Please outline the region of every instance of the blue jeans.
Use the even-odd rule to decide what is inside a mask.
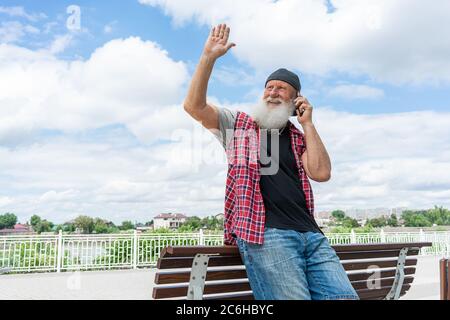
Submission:
[[[238,237],[237,241],[238,247],[245,265],[250,285],[256,300],[331,300],[346,299],[359,300],[358,295],[352,286],[338,257],[325,236],[320,233],[307,232],[303,233],[292,230],[284,230],[265,227],[264,244],[262,245],[248,243]]]

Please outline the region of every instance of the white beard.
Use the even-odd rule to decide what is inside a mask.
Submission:
[[[252,117],[254,121],[258,124],[260,128],[265,129],[282,129],[287,123],[290,117],[292,116],[295,109],[295,106],[292,101],[290,102],[285,102],[280,99],[274,99],[268,98],[266,99],[261,99],[260,103],[253,109],[252,113]],[[273,107],[269,106],[268,103],[269,101],[276,102],[281,102],[281,104]]]

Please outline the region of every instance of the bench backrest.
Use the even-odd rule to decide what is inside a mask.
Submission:
[[[155,286],[153,292],[153,299],[186,299],[191,278],[191,268],[196,254],[218,254],[210,257],[206,277],[203,299],[244,300],[254,300],[240,253],[236,246],[205,247],[200,246],[194,247],[186,247],[167,247],[163,249],[157,264],[158,271],[155,277]],[[404,295],[409,289],[413,281],[419,252],[422,247],[431,246],[431,243],[396,243],[394,244],[375,244],[337,245],[333,246],[342,263],[353,286],[362,300],[383,299],[390,292],[395,280],[396,270],[401,250],[408,247],[404,268],[404,279],[400,294]]]

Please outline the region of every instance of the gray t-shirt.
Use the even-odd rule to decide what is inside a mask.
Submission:
[[[237,114],[237,111],[232,110],[225,108],[218,108],[219,112],[219,131],[215,130],[214,134],[219,141],[221,142],[222,146],[226,149],[227,145],[232,141]]]

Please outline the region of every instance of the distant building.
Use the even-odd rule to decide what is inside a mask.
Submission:
[[[176,214],[168,213],[166,214],[160,214],[154,218],[154,229],[164,228],[171,229],[177,229],[186,221],[188,217],[182,214]]]
[[[331,212],[327,211],[323,211],[321,212],[315,213],[315,218],[318,219],[330,219],[331,217]]]
[[[154,225],[152,224],[153,225],[143,226],[137,226],[136,229],[138,232],[142,232],[151,231],[154,229]]]
[[[328,219],[316,218],[315,220],[320,228],[322,228],[328,226],[330,222],[330,219]]]
[[[406,207],[399,207],[397,208],[392,208],[390,212],[391,215],[394,214],[399,218],[401,217],[403,212],[409,209]]]
[[[215,218],[219,220],[222,219],[223,221],[224,217],[224,214],[222,213],[218,213],[220,214],[215,215]]]
[[[36,234],[30,225],[22,224],[17,224],[11,229],[4,229],[0,230],[0,236],[3,235],[31,235]]]
[[[367,223],[367,219],[357,219],[358,224],[362,227],[364,227]]]

